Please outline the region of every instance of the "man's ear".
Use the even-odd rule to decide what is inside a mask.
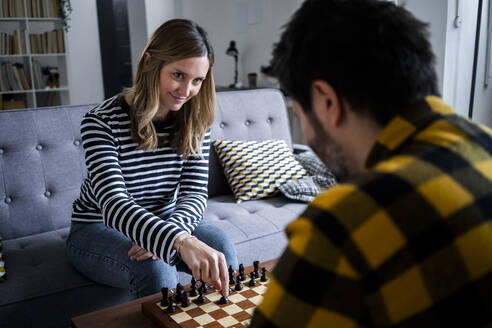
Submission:
[[[326,131],[327,132],[339,126],[343,119],[343,108],[340,103],[341,99],[331,85],[325,81],[321,80],[317,80],[312,83],[311,91],[312,99],[312,109],[315,116]]]

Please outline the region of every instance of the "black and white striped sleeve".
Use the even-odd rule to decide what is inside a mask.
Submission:
[[[205,135],[202,147],[201,154],[191,154],[184,162],[179,184],[179,193],[177,199],[176,206],[168,221],[171,222],[181,229],[186,231],[191,234],[202,218],[207,205],[208,193],[208,172],[210,145],[210,129]]]
[[[117,142],[114,137],[110,126],[100,117],[92,113],[87,113],[82,121],[81,126],[81,134],[85,153],[87,172],[96,199],[102,213],[104,224],[122,233],[140,246],[156,255],[168,263],[173,264],[176,258],[176,252],[173,247],[176,238],[181,234],[186,232],[185,225],[179,225],[172,221],[165,221],[146,210],[135,202],[126,188],[118,158]]]

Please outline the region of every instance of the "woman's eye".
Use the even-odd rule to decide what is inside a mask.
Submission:
[[[179,72],[175,72],[174,71],[173,76],[179,79],[182,79],[184,76],[184,74]]]
[[[194,83],[197,84],[201,84],[203,81],[203,79],[199,78],[198,78],[194,80]]]

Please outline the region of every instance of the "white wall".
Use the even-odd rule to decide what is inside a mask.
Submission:
[[[68,58],[67,62],[70,91],[70,104],[83,104],[94,103],[102,101],[104,97],[104,93],[102,73],[97,14],[96,0],[71,0],[73,10],[69,23],[71,27],[66,35]]]
[[[170,19],[175,18],[175,9],[174,0],[145,0],[146,27],[147,33],[147,39],[149,39],[153,32],[164,22]],[[140,0],[127,0],[130,1],[142,1]]]
[[[147,29],[145,5],[145,1],[133,1],[131,0],[127,2],[128,10],[128,21],[132,62],[132,76],[134,77],[140,56],[142,51],[145,47],[147,39]]]
[[[490,62],[492,59],[492,50],[490,54],[490,58],[487,58],[486,54],[487,46],[491,48],[491,43],[487,44],[487,29],[490,28],[488,32],[492,31],[492,26],[487,26],[488,24],[492,25],[491,17],[489,13],[491,13],[488,1],[483,2],[484,7],[482,12],[480,45],[479,52],[477,70],[474,105],[472,118],[475,121],[492,127],[492,66]],[[488,73],[485,69],[488,64],[489,68]],[[492,36],[491,34],[489,42],[492,42]]]
[[[234,62],[233,57],[227,56],[225,52],[231,40],[235,40],[239,53],[239,80],[243,85],[247,85],[247,74],[251,72],[258,72],[258,86],[271,86],[272,82],[266,79],[260,72],[260,66],[268,64],[270,57],[273,43],[278,40],[281,30],[281,26],[287,22],[289,18],[300,5],[303,0],[209,0],[205,1],[197,0],[175,0],[175,8],[181,11],[182,17],[193,20],[203,27],[207,32],[215,51],[216,61],[214,73],[216,84],[220,86],[226,86],[234,82]],[[259,4],[258,9],[253,6]]]

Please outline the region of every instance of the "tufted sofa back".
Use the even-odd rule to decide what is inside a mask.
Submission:
[[[93,106],[89,105],[20,110],[6,110],[0,111],[0,234],[5,240],[63,228],[69,225],[73,201],[79,193],[81,182],[85,176],[84,152],[80,139],[80,124],[83,114]]]
[[[217,93],[217,111],[216,118],[211,128],[211,140],[221,139],[224,140],[240,140],[249,141],[253,140],[262,141],[272,139],[281,139],[286,141],[288,145],[292,148],[292,143],[286,106],[283,95],[279,90],[273,89],[255,89],[257,90],[239,91],[230,91]],[[209,198],[225,194],[230,194],[231,192],[224,175],[223,170],[214,151],[211,151],[210,162],[210,172],[214,173],[209,175]]]
[[[82,116],[95,105],[83,105],[81,106],[63,106],[37,109],[9,110],[0,111],[0,236],[6,239],[11,239],[58,229],[69,226],[73,200],[78,196],[81,184],[86,174],[83,148],[80,139],[80,124]],[[217,93],[217,116],[212,128],[212,139],[250,140],[285,139],[291,146],[291,140],[285,104],[281,92],[271,89],[224,92]],[[230,193],[221,167],[213,150],[210,160],[209,197]]]

